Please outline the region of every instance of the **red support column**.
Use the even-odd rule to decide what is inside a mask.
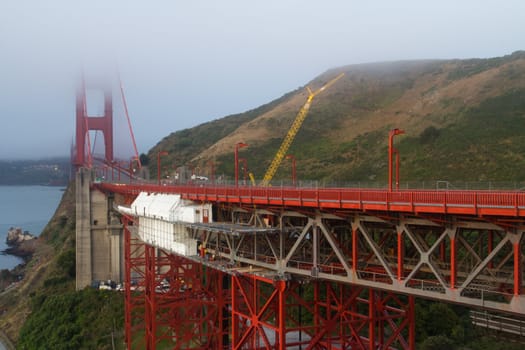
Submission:
[[[440,243],[439,248],[440,246],[440,257],[441,261],[445,262],[446,260],[446,247],[445,240],[444,240]]]
[[[320,294],[320,282],[316,281],[315,283],[314,281],[314,312],[313,317],[314,329],[313,329],[315,334],[319,334],[321,330],[321,324],[320,309],[319,304],[321,292]]]
[[[145,272],[145,314],[144,316],[146,328],[145,333],[146,350],[154,350],[156,347],[156,311],[157,313],[155,290],[156,262],[155,264],[155,248],[145,244],[145,257],[146,261]]]
[[[408,296],[409,300],[409,310],[408,314],[409,330],[409,346],[408,350],[415,350],[416,338],[415,340],[416,330],[415,308],[415,297],[413,296]]]
[[[237,304],[237,278],[234,276],[232,276],[231,281],[231,309],[232,307],[231,314],[231,321],[232,343],[232,349],[235,349],[236,340],[239,338],[239,319],[235,313],[238,307]]]
[[[488,249],[487,254],[490,255],[493,250],[494,236],[493,238],[494,232],[491,230],[489,230],[488,233],[488,238],[487,247]],[[492,259],[488,264],[488,268],[493,268],[494,265]]]
[[[401,281],[404,277],[404,253],[403,234],[403,230],[402,232],[401,230],[397,232],[397,277],[398,281]]]
[[[521,271],[522,271],[521,267],[522,257],[519,239],[518,242],[513,243],[514,259],[514,295],[517,296],[521,294],[521,290],[522,278]]]
[[[278,343],[276,349],[282,350],[286,350],[286,319],[287,321],[285,305],[286,306],[285,294],[286,286],[286,282],[282,280],[276,282],[277,286],[278,294],[278,308],[279,310],[277,324],[278,332],[277,330],[278,336]]]
[[[132,339],[131,326],[132,322],[131,311],[132,304],[131,303],[131,287],[130,289],[131,281],[131,248],[130,244],[131,240],[131,234],[128,227],[130,223],[130,221],[127,217],[123,217],[124,248],[124,259],[125,267],[124,276],[125,318],[124,324],[125,332],[125,338],[126,348],[129,350],[131,349]]]
[[[399,181],[399,157],[398,152],[393,146],[393,140],[394,136],[399,135],[404,133],[404,130],[398,129],[396,128],[389,131],[388,152],[388,188],[391,192],[393,188],[393,157],[395,152],[396,154],[396,189],[398,189]]]
[[[386,315],[386,310],[384,310],[384,302],[386,305],[386,301],[383,297],[383,292],[379,291],[375,291],[377,297],[375,301],[374,313],[376,318],[376,322],[375,322],[377,329],[377,341],[375,342],[375,346],[380,349],[384,349],[385,337],[385,327],[387,326],[385,321]]]
[[[357,270],[358,256],[358,233],[356,228],[353,228],[352,231],[352,268],[354,272],[355,274]]]
[[[224,279],[225,275],[223,271],[217,271],[216,281],[217,286],[216,290],[217,306],[217,314],[216,327],[218,332],[217,337],[221,348],[229,348],[229,342],[228,340],[229,336],[227,314],[226,306],[225,289]]]
[[[457,275],[456,266],[456,236],[454,233],[450,238],[450,288],[455,290],[456,286],[456,273]]]
[[[374,350],[376,349],[375,344],[375,294],[374,290],[370,289],[369,288],[368,312],[369,310],[368,319],[368,324],[369,330],[368,334],[369,344],[369,350]]]

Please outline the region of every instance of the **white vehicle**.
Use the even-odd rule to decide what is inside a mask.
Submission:
[[[103,281],[101,281],[99,286],[99,290],[110,290],[112,289],[111,286]]]
[[[194,174],[191,177],[192,181],[193,180],[208,181],[209,180],[208,177],[203,176],[199,176]]]

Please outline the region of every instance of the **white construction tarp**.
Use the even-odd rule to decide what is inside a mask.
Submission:
[[[211,222],[212,220],[211,214],[212,208],[211,204],[202,204],[182,199],[178,194],[153,194],[142,192],[129,207],[125,207],[119,206],[119,210],[123,213],[134,216],[138,218],[138,231],[139,235],[144,242],[181,255],[193,255],[197,254],[197,244],[196,240],[192,239],[186,229],[186,224],[194,223]]]

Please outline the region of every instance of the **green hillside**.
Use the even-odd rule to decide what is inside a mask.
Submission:
[[[440,181],[467,182],[517,182],[525,180],[521,170],[525,138],[521,125],[525,125],[525,52],[521,51],[501,58],[461,60],[430,60],[351,65],[330,70],[306,84],[315,90],[341,72],[345,72],[345,76],[314,99],[310,111],[289,152],[296,157],[298,179],[316,180],[326,184],[365,183],[381,186],[387,182],[387,151],[388,131],[393,128],[403,128],[407,134],[396,137],[396,147],[400,150],[401,166],[401,182],[419,183]],[[307,92],[302,88],[256,109],[173,133],[164,139],[150,151],[149,156],[153,160],[159,150],[167,150],[170,154],[162,159],[164,168],[184,165],[205,176],[210,176],[212,162],[216,173],[233,178],[233,154],[236,142],[245,141],[250,145],[239,152],[247,161],[249,170],[258,180],[262,177],[301,106],[306,100]],[[290,161],[284,160],[274,179],[274,184],[290,178]],[[156,162],[151,162],[151,174],[156,176]]]

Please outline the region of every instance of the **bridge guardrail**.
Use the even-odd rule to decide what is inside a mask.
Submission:
[[[453,214],[509,216],[525,216],[525,192],[517,191],[474,191],[408,190],[392,191],[368,189],[336,188],[266,187],[243,186],[187,185],[160,186],[151,184],[124,184],[98,183],[94,185],[117,192],[136,193],[142,192],[177,193],[182,194],[185,199],[196,200],[221,201],[236,203],[278,205],[357,210],[373,210],[407,212],[416,212]]]

